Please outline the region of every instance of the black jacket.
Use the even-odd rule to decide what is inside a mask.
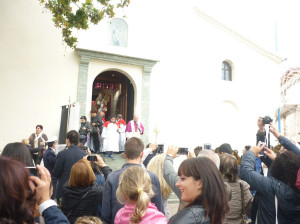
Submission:
[[[99,114],[98,113],[95,117],[91,117],[91,124],[90,124],[92,128],[92,132],[95,133],[98,131],[99,128],[101,134],[102,132],[102,128],[103,122]],[[93,122],[96,125],[92,126]]]
[[[168,223],[171,224],[210,224],[210,222],[209,218],[206,218],[206,211],[203,207],[203,206],[198,205],[194,205],[189,207],[188,207],[180,211],[172,217],[171,218]]]
[[[56,162],[54,168],[53,173],[58,179],[57,189],[55,198],[58,199],[61,197],[62,193],[62,188],[65,182],[69,180],[71,169],[74,164],[85,156],[88,155],[78,147],[73,145],[72,144],[69,148],[62,151],[58,153],[56,160]]]
[[[271,224],[275,224],[276,211],[275,210],[275,194],[278,199],[278,224],[300,224],[300,191],[291,188],[284,183],[272,177],[265,177],[261,175],[254,171],[255,161],[255,156],[253,152],[249,150],[244,156],[242,161],[240,170],[241,178],[250,184],[259,194],[258,212],[257,219],[259,224],[263,224],[266,223]]]
[[[101,204],[102,200],[103,192],[103,186],[99,186],[95,183],[94,185],[86,187],[70,187],[66,186],[63,188],[62,201],[62,212],[67,216],[71,211],[73,212],[69,215],[68,219],[70,223],[74,223],[78,217],[85,216],[99,216],[98,211],[98,205]],[[82,197],[87,191],[89,191],[85,198],[81,199]]]

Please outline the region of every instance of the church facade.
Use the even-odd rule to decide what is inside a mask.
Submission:
[[[19,0],[13,5],[6,0],[0,3],[0,14],[4,19],[0,20],[0,26],[2,30],[1,43],[1,90],[0,102],[2,106],[2,123],[5,128],[1,129],[0,144],[1,148],[9,142],[18,141],[29,136],[35,129],[35,125],[43,124],[45,133],[49,136],[58,135],[60,126],[61,106],[68,104],[69,100],[79,106],[79,116],[85,115],[89,117],[93,104],[98,105],[95,101],[100,93],[107,95],[108,106],[107,117],[113,113],[122,113],[129,122],[134,113],[138,114],[145,127],[145,135],[143,139],[145,143],[157,141],[162,144],[193,148],[198,145],[211,144],[213,148],[225,142],[231,143],[235,149],[241,150],[244,145],[255,143],[256,121],[258,116],[274,115],[274,105],[279,105],[280,95],[280,69],[282,58],[266,50],[211,16],[200,7],[192,4],[181,5],[168,0],[164,3],[141,1],[133,1],[125,13],[127,18],[122,20],[122,14],[117,14],[116,18],[104,20],[98,26],[91,26],[89,30],[77,32],[79,40],[76,50],[67,48],[62,42],[60,30],[54,27],[49,13],[35,0],[26,2]],[[166,10],[168,4],[172,5],[172,10]],[[184,12],[183,16],[177,16]]]

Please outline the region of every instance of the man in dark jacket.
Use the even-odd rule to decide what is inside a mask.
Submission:
[[[297,190],[289,186],[288,184],[273,177],[265,177],[254,170],[255,164],[255,159],[258,155],[261,150],[266,146],[264,145],[259,147],[260,143],[257,147],[251,147],[251,149],[245,153],[242,161],[240,170],[241,178],[250,184],[254,189],[258,191],[259,195],[259,199],[257,215],[256,219],[258,224],[262,223],[275,224],[276,217],[278,217],[278,223],[294,223],[292,224],[300,223],[300,191]],[[288,168],[285,170],[279,170],[279,172],[283,172],[287,175],[292,175],[286,171],[290,168],[288,167],[293,167],[293,164],[285,166]],[[276,213],[275,195],[278,201],[278,209]],[[289,163],[290,161],[284,161]],[[276,165],[279,165],[278,161]]]
[[[132,166],[141,166],[142,159],[143,155],[144,145],[140,138],[133,137],[128,140],[125,144],[125,149],[124,156],[127,162],[121,169],[113,172],[109,174],[104,186],[104,190],[102,204],[102,213],[101,218],[105,223],[110,224],[114,223],[115,215],[124,205],[119,204],[116,198],[116,191],[118,187],[119,183],[119,178],[123,171]],[[151,179],[151,181],[155,195],[151,200],[152,203],[154,203],[158,210],[164,213],[163,202],[161,194],[160,184],[158,178],[153,172],[147,171]]]
[[[91,116],[91,118],[92,133],[94,148],[94,152],[96,153],[100,152],[100,142],[102,130],[103,122],[100,116],[95,112],[97,111],[92,111]]]
[[[51,199],[54,199],[56,190],[57,178],[53,175],[53,171],[55,164],[56,161],[55,146],[57,142],[57,137],[55,136],[47,141],[48,148],[45,152],[43,159],[44,159],[44,166],[47,168],[51,175],[51,180],[53,188],[53,193]]]
[[[89,122],[87,120],[86,116],[83,116],[79,119],[81,119],[81,125],[79,131],[80,139],[80,141],[84,146],[87,140],[87,136],[91,131],[91,126]]]
[[[71,169],[74,164],[88,154],[85,153],[85,152],[80,149],[77,145],[79,141],[79,135],[77,131],[73,130],[72,130],[67,133],[67,137],[66,141],[67,149],[64,150],[58,153],[56,161],[53,172],[54,176],[58,177],[58,182],[56,190],[56,199],[60,199],[62,195],[62,188],[65,182],[69,180]]]

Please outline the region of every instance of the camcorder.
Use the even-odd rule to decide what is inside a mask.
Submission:
[[[91,155],[87,157],[87,160],[91,162],[93,162],[97,161],[97,157],[95,155]]]
[[[211,150],[212,149],[211,144],[207,143],[206,145],[205,143],[203,148],[209,150]]]
[[[177,154],[182,155],[188,155],[189,154],[188,149],[189,148],[180,147]]]

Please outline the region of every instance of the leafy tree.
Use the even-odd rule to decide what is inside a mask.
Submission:
[[[115,10],[119,8],[124,8],[128,6],[131,0],[117,0],[117,3],[114,3],[110,0],[52,0],[39,0],[52,14],[53,18],[52,19],[56,27],[62,28],[62,34],[64,42],[71,48],[76,48],[77,39],[72,33],[73,28],[78,30],[83,29],[85,30],[89,28],[89,23],[98,24],[104,17],[113,18],[115,15]]]

